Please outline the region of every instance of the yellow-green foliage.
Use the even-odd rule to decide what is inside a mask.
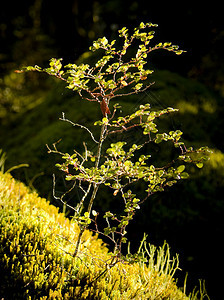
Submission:
[[[178,266],[178,258],[171,259],[167,243],[157,251],[154,246],[150,246],[148,250],[149,259],[147,264],[143,263],[128,264],[118,263],[112,268],[108,266],[113,259],[102,241],[88,231],[84,233],[78,256],[74,259],[72,255],[79,230],[76,223],[69,221],[63,214],[58,213],[58,209],[31,191],[21,183],[16,181],[8,174],[0,174],[0,297],[7,299],[105,299],[123,300],[130,299],[198,299],[196,294],[187,297],[177,286],[173,276]]]

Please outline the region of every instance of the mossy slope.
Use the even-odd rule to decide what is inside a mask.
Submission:
[[[88,231],[84,234],[78,256],[75,260],[69,253],[73,252],[78,230],[76,223],[70,221],[53,206],[35,193],[31,192],[21,183],[16,181],[8,174],[0,174],[0,203],[1,207],[0,216],[0,296],[6,299],[112,299],[168,299],[177,300],[198,299],[196,294],[187,297],[177,286],[173,276],[178,267],[178,258],[170,258],[169,249],[166,244],[159,249],[156,260],[156,250],[154,246],[150,246],[148,263],[123,264],[119,263],[112,268],[107,270],[111,257],[106,247],[101,240]]]

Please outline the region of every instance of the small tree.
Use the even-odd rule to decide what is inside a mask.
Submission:
[[[127,226],[141,206],[151,195],[175,184],[180,180],[188,178],[185,164],[192,163],[201,168],[206,157],[207,148],[194,149],[186,147],[182,139],[182,132],[178,130],[165,132],[157,127],[157,120],[162,116],[178,111],[170,107],[160,110],[152,110],[149,104],[141,104],[132,114],[118,116],[119,103],[112,105],[112,101],[121,97],[128,96],[146,91],[153,83],[148,80],[153,71],[148,68],[147,60],[149,54],[153,51],[161,49],[173,52],[178,55],[184,52],[171,43],[159,43],[154,46],[150,45],[155,33],[150,28],[158,26],[150,23],[141,23],[130,35],[126,27],[118,31],[122,42],[114,40],[110,42],[104,37],[94,42],[90,48],[92,52],[99,51],[101,57],[92,67],[88,64],[69,64],[63,67],[61,59],[51,58],[49,67],[43,69],[38,66],[25,67],[23,71],[33,71],[44,72],[66,82],[67,88],[77,92],[82,99],[99,103],[103,116],[102,120],[95,121],[94,125],[101,127],[98,139],[92,131],[83,124],[74,123],[66,118],[63,113],[61,120],[66,121],[87,131],[91,139],[97,146],[94,152],[87,148],[87,143],[84,143],[84,155],[75,150],[73,154],[62,153],[57,149],[55,143],[53,148],[48,147],[49,152],[59,153],[65,162],[56,165],[65,175],[66,180],[72,182],[81,189],[82,196],[80,200],[70,207],[74,212],[74,217],[77,221],[80,229],[79,235],[75,245],[73,256],[77,256],[83,232],[91,223],[95,224],[95,232],[101,233],[109,238],[114,244],[113,254],[116,261],[122,257],[122,245],[127,242]],[[97,220],[98,214],[94,209],[94,201],[101,185],[106,186],[111,193],[111,197],[117,198],[122,201],[123,209],[119,215],[107,210],[104,214],[107,226],[102,230],[98,229]],[[146,153],[149,145],[167,142],[167,148],[175,148],[173,160],[159,166],[152,165],[153,153]],[[141,139],[129,146],[125,138],[127,133],[137,129]],[[144,188],[145,196],[140,200],[134,191],[135,187],[140,182]],[[109,146],[106,141],[110,138],[115,140]],[[66,193],[59,198],[64,203]]]

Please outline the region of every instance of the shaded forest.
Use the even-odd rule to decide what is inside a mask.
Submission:
[[[61,206],[52,198],[52,175],[57,158],[48,155],[45,143],[50,144],[62,138],[63,147],[67,151],[71,151],[75,145],[82,145],[83,134],[57,121],[63,110],[70,119],[91,124],[91,115],[98,114],[101,119],[100,112],[92,105],[88,106],[88,117],[85,114],[87,107],[77,96],[64,88],[63,84],[45,76],[31,73],[27,74],[18,74],[13,71],[25,65],[39,65],[46,66],[50,57],[62,57],[65,63],[79,61],[92,61],[87,52],[93,40],[106,35],[109,40],[113,38],[118,29],[125,26],[131,29],[142,21],[159,24],[156,34],[158,41],[171,41],[188,52],[179,57],[166,53],[151,54],[149,62],[156,71],[152,78],[156,83],[148,92],[138,98],[132,97],[121,105],[131,110],[136,101],[149,102],[156,107],[172,106],[180,109],[179,115],[169,120],[167,126],[183,130],[186,141],[197,146],[209,145],[213,151],[212,157],[202,170],[193,170],[191,178],[166,192],[154,196],[144,208],[144,215],[137,215],[135,222],[130,228],[130,238],[134,249],[145,231],[151,243],[161,245],[165,239],[170,245],[173,252],[180,254],[181,268],[190,274],[189,289],[198,284],[197,278],[206,279],[206,286],[211,299],[222,300],[222,277],[219,273],[223,262],[221,244],[223,234],[224,190],[224,142],[223,138],[224,84],[223,36],[224,30],[221,7],[204,5],[203,8],[180,3],[176,5],[168,3],[160,4],[140,1],[91,1],[69,0],[61,4],[51,0],[36,0],[25,3],[3,1],[0,13],[0,124],[0,148],[8,154],[4,169],[27,162],[31,167],[14,170],[12,174],[49,199],[56,205]],[[110,201],[104,194],[98,202],[98,207],[109,205]],[[62,183],[61,189],[66,188]]]

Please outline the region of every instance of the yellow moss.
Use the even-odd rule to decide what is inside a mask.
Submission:
[[[74,252],[75,243],[78,237],[79,229],[76,223],[70,221],[52,205],[44,199],[40,198],[37,194],[32,192],[20,182],[16,182],[9,174],[0,174],[0,255],[1,279],[0,288],[11,292],[15,299],[64,299],[103,299],[108,300],[145,299],[184,300],[197,298],[187,297],[177,286],[173,276],[178,266],[178,260],[170,257],[168,245],[163,246],[156,252],[156,247],[150,246],[148,250],[149,258],[148,264],[140,263],[130,264],[118,263],[112,268],[108,268],[108,263],[112,258],[103,242],[89,231],[85,230],[77,259],[68,254]]]

